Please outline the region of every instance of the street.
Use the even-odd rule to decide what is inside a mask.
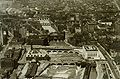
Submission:
[[[114,61],[112,60],[108,54],[108,52],[98,43],[97,42],[97,46],[102,53],[106,59],[108,63],[113,74],[115,78],[116,79],[120,79],[120,78],[119,69],[118,71],[116,65],[114,65]]]
[[[95,68],[91,68],[90,76],[89,79],[96,79],[97,77],[97,73]]]

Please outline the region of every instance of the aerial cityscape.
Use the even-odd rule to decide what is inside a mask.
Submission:
[[[120,0],[0,0],[0,79],[120,79]]]

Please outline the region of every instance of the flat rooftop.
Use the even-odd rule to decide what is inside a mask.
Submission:
[[[44,76],[48,77],[48,79],[51,77],[52,77],[52,79],[56,78],[55,79],[57,78],[64,79],[62,78],[67,79],[76,79],[77,78],[82,79],[82,78],[84,74],[85,68],[78,67],[73,65],[63,65],[65,66],[61,65],[62,66],[58,65],[51,65],[53,66],[49,66],[40,76],[40,77],[44,78]],[[37,77],[36,79],[38,79]]]

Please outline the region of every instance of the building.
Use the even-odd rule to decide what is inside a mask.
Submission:
[[[87,22],[86,27],[88,32],[94,32],[95,30],[96,25],[97,27],[97,22],[96,24],[93,20],[93,22]]]
[[[52,32],[54,33],[50,33],[49,36],[49,41],[54,41],[52,40],[59,41],[64,41],[65,39],[65,33],[64,32],[62,33]]]
[[[83,53],[83,48],[82,47],[80,48],[76,48],[73,50],[78,51],[79,54],[82,55],[83,58],[87,57],[86,56],[84,52]]]
[[[85,58],[88,59],[94,59],[92,60],[97,59],[101,59],[105,60],[104,56],[102,54],[96,46],[92,45],[86,45],[84,46],[83,47],[83,51],[85,55]]]
[[[70,53],[65,52],[61,54],[56,54],[50,55],[51,57],[50,63],[52,64],[59,65],[77,65],[83,62],[86,62],[82,56],[75,53],[71,51],[70,52]]]
[[[68,66],[59,66],[59,65],[53,65],[48,68],[45,74],[47,74],[48,77],[51,77],[52,79],[75,79],[76,77],[77,79],[83,79],[84,73],[85,72],[85,68],[78,67],[73,65],[71,67],[69,64]],[[42,75],[44,75],[43,73]],[[43,72],[44,73],[44,72]]]
[[[75,23],[73,26],[75,29],[75,33],[81,33],[81,27],[79,23],[79,22]]]
[[[45,30],[48,30],[48,33],[56,32],[56,31],[52,26],[50,21],[49,18],[45,17],[44,18],[40,18],[40,21],[39,19],[41,26],[42,24],[42,28]]]
[[[13,70],[13,69],[15,65],[16,64],[12,58],[2,58],[1,61],[1,69],[9,69]]]
[[[20,35],[21,33],[22,38],[25,38],[27,35],[27,29],[25,27],[21,27],[19,30]]]
[[[99,25],[100,24],[111,26],[113,23],[110,21],[98,21]]]
[[[46,51],[37,49],[35,49],[28,51],[28,53],[26,55],[26,60],[28,61],[32,61],[34,59],[39,60],[37,61],[43,60],[49,60],[50,58],[48,54],[47,55]],[[47,58],[48,58],[49,59],[47,59]]]
[[[50,45],[48,43],[48,39],[46,35],[31,35],[29,36],[28,36],[27,40],[27,44],[30,45],[41,45],[45,46]]]
[[[76,34],[77,32],[80,33],[81,33],[81,28],[80,27],[76,27],[75,30]]]

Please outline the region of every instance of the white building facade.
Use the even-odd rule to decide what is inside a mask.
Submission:
[[[85,59],[91,59],[96,60],[99,59],[97,60],[101,59],[105,60],[104,56],[102,54],[96,46],[92,45],[86,45],[84,46],[83,47],[83,52],[85,56]]]

